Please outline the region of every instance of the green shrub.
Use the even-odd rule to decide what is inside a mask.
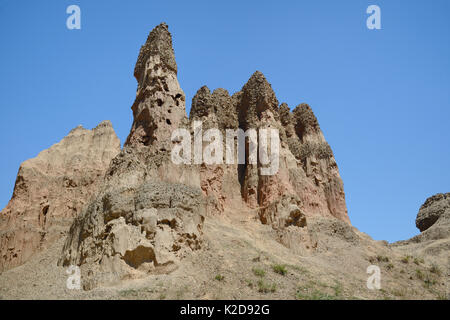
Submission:
[[[437,264],[433,263],[432,266],[431,266],[429,271],[432,273],[439,275],[441,275],[441,271]]]
[[[280,265],[276,264],[278,265],[273,265],[272,268],[274,272],[282,275],[286,275],[287,274],[287,270],[285,266],[284,265]]]
[[[257,268],[253,268],[252,270],[255,275],[259,277],[264,277],[265,275],[265,271],[261,269]]]
[[[224,280],[224,276],[219,274],[218,273],[215,277],[215,280],[219,281],[223,281]]]
[[[416,272],[416,276],[419,280],[423,280],[424,279],[424,275],[421,270],[417,269]]]
[[[257,284],[258,286],[258,291],[262,293],[267,293],[272,292],[272,293],[276,291],[276,284],[271,284],[273,285],[266,284],[263,280],[259,280]]]
[[[404,257],[401,259],[401,263],[402,262],[406,264],[408,264],[410,260],[411,256],[408,255]]]

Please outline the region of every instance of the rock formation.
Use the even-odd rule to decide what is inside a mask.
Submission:
[[[416,221],[416,225],[419,230],[423,232],[431,227],[436,224],[445,220],[450,220],[450,193],[443,194],[439,193],[427,199],[420,209],[417,216]]]
[[[408,240],[404,240],[393,243],[391,246],[418,253],[423,256],[430,256],[434,258],[440,258],[447,261],[448,274],[450,274],[450,257],[448,253],[450,249],[450,193],[441,193],[429,197],[420,208],[416,218],[416,226],[422,232]]]
[[[6,207],[0,214],[0,271],[19,265],[26,261],[30,256],[46,247],[67,232],[73,220],[81,211],[92,195],[96,192],[98,185],[111,161],[120,151],[120,143],[109,121],[105,121],[92,130],[85,129],[80,126],[74,129],[61,141],[48,149],[41,152],[36,158],[25,161],[20,167],[17,177],[12,198]]]
[[[59,265],[80,265],[83,276],[83,288],[89,289],[101,284],[110,284],[123,279],[137,278],[153,272],[168,272],[177,266],[178,261],[194,250],[201,248],[201,231],[204,217],[207,210],[207,204],[201,191],[199,173],[190,166],[176,166],[171,162],[170,151],[172,147],[171,135],[173,130],[186,124],[185,96],[177,81],[177,68],[172,47],[171,37],[166,24],[160,24],[150,34],[139,55],[135,70],[135,76],[138,82],[137,97],[132,107],[134,119],[131,131],[122,151],[111,163],[100,191],[81,216],[75,220],[63,250]]]
[[[171,272],[183,257],[202,247],[202,227],[205,217],[225,213],[229,208],[254,209],[262,222],[284,233],[286,228],[300,235],[288,237],[287,246],[294,246],[303,239],[310,244],[312,241],[307,230],[307,216],[321,216],[339,219],[349,224],[343,187],[332,151],[326,142],[311,108],[303,103],[291,113],[286,103],[280,106],[274,92],[262,73],[256,71],[240,91],[231,96],[222,88],[211,93],[207,87],[202,87],[193,98],[190,119],[186,117],[185,96],[177,81],[177,70],[171,37],[166,24],[162,23],[151,31],[139,54],[134,73],[138,84],[136,98],[132,108],[134,118],[130,134],[121,153],[112,160],[100,190],[82,215],[75,220],[63,250],[59,265],[80,265],[83,276],[83,287],[87,289],[125,279],[141,277],[153,272]],[[172,139],[173,130],[183,127],[201,138],[202,131],[193,128],[194,121],[202,121],[203,129],[218,128],[225,142],[225,130],[274,128],[279,130],[281,143],[279,172],[272,176],[261,175],[261,164],[213,164],[174,164],[171,160],[171,149],[178,141]]]
[[[217,199],[222,203],[221,208],[229,195],[235,198],[234,193],[216,187],[225,185],[229,189],[240,190],[242,198],[247,205],[254,208],[261,208],[261,220],[266,221],[272,220],[267,217],[265,208],[275,202],[292,197],[292,205],[299,205],[303,214],[311,216],[332,216],[349,223],[342,181],[331,149],[325,140],[316,118],[308,105],[302,103],[291,112],[285,103],[280,106],[275,94],[263,74],[257,70],[241,90],[230,97],[225,89],[217,89],[211,94],[207,87],[202,87],[193,98],[190,121],[202,120],[206,127],[215,127],[222,130],[239,128],[245,131],[251,128],[258,130],[264,128],[279,129],[281,143],[278,173],[272,176],[264,176],[260,174],[259,165],[245,164],[238,167],[237,177],[230,177],[224,174],[224,169],[216,170],[217,174],[208,174],[208,181],[215,181],[214,188],[203,187],[207,194],[215,194]],[[228,186],[230,181],[235,183],[232,189]],[[230,174],[236,176],[236,172],[232,169]]]

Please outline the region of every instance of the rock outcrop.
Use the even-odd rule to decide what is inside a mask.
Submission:
[[[261,72],[256,71],[240,91],[230,96],[225,89],[217,89],[212,92],[204,85],[193,98],[189,124],[193,126],[195,121],[202,121],[203,129],[217,128],[222,132],[223,142],[226,143],[226,129],[247,131],[254,128],[258,133],[262,129],[278,129],[280,142],[279,151],[279,168],[274,175],[261,175],[262,163],[253,164],[249,163],[249,143],[247,138],[245,147],[246,153],[245,164],[200,166],[200,178],[203,191],[215,205],[216,212],[222,212],[239,203],[257,210],[260,221],[264,224],[270,224],[277,232],[278,240],[286,246],[304,254],[316,248],[317,241],[308,229],[307,220],[313,217],[335,218],[349,224],[343,185],[333,153],[325,139],[316,118],[308,104],[299,104],[292,113],[286,103],[280,104],[271,86]],[[258,144],[262,142],[258,136]]]
[[[447,262],[448,274],[450,274],[450,258],[448,253],[450,249],[450,193],[440,194],[429,197],[420,208],[416,218],[416,225],[421,233],[409,239],[396,242],[390,245],[393,247],[414,252],[423,256],[429,256],[435,259]]]
[[[207,202],[201,191],[199,171],[190,166],[178,166],[172,163],[170,153],[173,144],[171,140],[172,131],[187,124],[185,108],[185,96],[178,83],[177,76],[177,68],[172,47],[172,41],[167,25],[162,23],[153,30],[141,50],[136,64],[135,75],[138,82],[137,97],[132,107],[134,119],[131,131],[121,153],[112,161],[100,190],[83,215],[76,219],[72,226],[59,263],[64,266],[79,265],[81,269],[83,288],[89,289],[101,284],[108,285],[124,279],[139,278],[151,273],[170,272],[186,254],[201,248],[201,237],[203,220],[207,212]]]
[[[420,209],[417,216],[416,221],[416,225],[418,229],[422,232],[430,228],[441,219],[450,220],[450,193],[446,193],[444,194],[440,193],[433,196],[427,199]]]
[[[41,152],[36,158],[25,161],[20,167],[17,177],[12,198],[8,204],[0,214],[0,271],[19,265],[29,259],[32,255],[46,247],[67,232],[74,218],[81,212],[88,201],[95,193],[111,161],[120,151],[120,143],[109,121],[104,121],[91,131],[80,126],[74,129],[62,140],[48,149]]]
[[[261,208],[261,221],[270,221],[264,215],[268,206],[287,196],[292,196],[294,205],[299,205],[303,215],[310,216],[331,216],[349,223],[345,200],[343,185],[333,153],[325,139],[316,118],[308,105],[302,103],[291,112],[285,103],[280,106],[275,94],[263,74],[257,70],[240,91],[231,96],[223,89],[216,89],[212,94],[207,87],[202,87],[193,98],[190,118],[190,122],[201,120],[205,128],[218,127],[223,133],[225,143],[225,129],[257,130],[272,128],[278,130],[280,140],[279,169],[275,175],[261,175],[261,164],[250,164],[248,160],[248,140],[246,146],[246,163],[237,167],[221,166],[220,170],[215,167],[211,168],[206,176],[209,183],[202,179],[203,190],[208,194],[216,194],[216,200],[220,203],[219,208],[223,208],[228,197],[237,198],[229,189],[240,190],[242,200],[251,208]],[[221,189],[221,186],[226,186],[227,190]],[[230,184],[235,184],[231,189]]]
[[[142,145],[158,149],[162,151],[171,150],[171,136],[173,129],[179,127],[181,122],[186,118],[185,105],[185,95],[178,82],[177,77],[177,67],[172,46],[172,39],[166,24],[161,24],[150,33],[146,42],[141,48],[135,68],[134,75],[138,83],[136,98],[132,107],[134,119],[131,131],[127,140],[126,145],[130,146],[137,145]]]
[[[416,226],[421,232],[420,234],[407,241],[411,242],[433,242],[433,246],[436,239],[447,242],[447,248],[450,248],[450,193],[446,193],[444,194],[437,194],[428,198],[420,208],[416,220]]]
[[[291,113],[286,104],[280,106],[271,86],[261,72],[255,72],[240,91],[231,96],[225,89],[217,89],[212,92],[204,85],[193,98],[190,118],[186,117],[185,96],[177,81],[177,67],[168,26],[163,23],[152,30],[139,54],[134,72],[138,85],[136,98],[132,108],[134,120],[130,133],[122,151],[111,163],[99,192],[82,215],[75,220],[63,250],[59,265],[80,265],[83,278],[83,287],[89,289],[101,284],[109,284],[124,279],[136,278],[157,272],[169,272],[175,268],[183,257],[202,247],[202,228],[205,217],[221,214],[232,208],[255,210],[262,223],[271,224],[275,230],[289,229],[291,241],[283,242],[286,246],[294,247],[304,240],[309,249],[314,245],[307,228],[307,217],[319,216],[337,219],[349,224],[343,187],[332,151],[326,142],[316,119],[309,106],[301,104]],[[171,161],[171,151],[180,140],[172,135],[175,129],[184,129],[200,141],[204,150],[210,141],[203,136],[203,130],[214,128],[219,130],[225,146],[227,130],[277,129],[279,133],[277,143],[270,144],[270,150],[279,146],[280,154],[272,159],[279,161],[274,175],[263,175],[262,171],[268,165],[249,161],[249,140],[245,142],[245,163],[227,163],[225,158],[229,150],[223,152],[223,162],[211,164],[196,162],[177,164]],[[205,154],[190,141],[191,152]],[[201,120],[201,128],[196,126]]]

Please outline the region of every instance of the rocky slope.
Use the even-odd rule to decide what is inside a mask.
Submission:
[[[34,256],[25,264],[0,274],[0,299],[210,299],[307,299],[322,300],[345,299],[449,299],[448,283],[449,275],[445,269],[447,262],[429,255],[423,256],[414,251],[395,248],[382,241],[375,241],[343,221],[321,217],[312,217],[307,223],[318,241],[317,249],[311,254],[300,254],[277,241],[276,231],[269,225],[261,224],[255,210],[238,211],[226,210],[222,215],[204,219],[202,230],[202,249],[193,251],[182,260],[177,269],[169,273],[151,273],[142,278],[116,282],[107,286],[100,285],[91,290],[69,290],[66,285],[68,277],[67,268],[56,265],[64,243],[60,240],[47,250]],[[378,265],[381,272],[381,290],[369,290],[365,284],[369,276],[366,272],[368,265]],[[81,277],[87,276],[82,272]]]
[[[109,121],[105,121],[92,130],[85,129],[80,126],[74,129],[62,140],[50,148],[41,152],[36,158],[25,161],[20,167],[17,177],[12,198],[6,207],[0,212],[0,271],[19,265],[26,261],[35,253],[45,248],[67,232],[74,218],[81,213],[85,205],[96,191],[99,182],[105,173],[112,158],[120,152],[120,143]]]
[[[448,256],[448,195],[440,195],[426,201],[418,214],[417,225],[423,232],[414,239],[389,245],[386,241],[376,241],[351,226],[346,207],[343,183],[331,148],[326,141],[311,107],[302,103],[292,110],[284,103],[280,104],[270,84],[261,72],[256,71],[239,91],[231,95],[224,89],[211,90],[205,86],[199,89],[193,99],[190,115],[186,115],[185,96],[177,80],[177,66],[168,27],[164,22],[151,31],[139,54],[134,72],[138,85],[135,101],[132,106],[133,123],[124,148],[111,156],[96,180],[89,196],[67,220],[74,219],[67,236],[56,241],[48,250],[36,255],[25,264],[0,275],[0,296],[11,298],[31,297],[88,299],[97,298],[130,298],[257,299],[262,298],[285,299],[313,299],[446,298],[448,294],[447,272]],[[265,129],[276,129],[279,133],[278,139],[270,137],[269,150],[279,149],[279,157],[271,158],[269,164],[262,162],[263,155],[256,152],[257,163],[250,162],[251,139],[244,140],[245,163],[227,162],[228,154],[239,156],[238,147],[211,150],[212,140],[226,143],[229,132],[247,132],[252,129],[258,132],[255,139],[259,144],[265,140],[258,134]],[[188,142],[190,160],[182,164],[174,164],[171,151],[185,141],[173,132],[178,129],[183,129],[195,139]],[[83,292],[66,289],[66,268],[73,265],[80,266]],[[369,290],[366,285],[368,265],[380,266],[382,278],[382,290]],[[277,168],[273,175],[264,174],[274,160]],[[205,136],[210,128],[218,129],[213,138]],[[206,164],[209,151],[216,162]],[[57,199],[73,199],[63,195]],[[19,216],[10,213],[3,216]],[[33,207],[29,202],[24,207]]]

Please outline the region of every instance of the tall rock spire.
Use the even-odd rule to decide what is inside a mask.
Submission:
[[[173,128],[177,128],[181,121],[186,118],[185,109],[185,95],[178,82],[177,77],[177,67],[174,52],[172,46],[172,38],[167,26],[165,23],[161,23],[150,32],[146,42],[141,48],[135,68],[134,75],[138,83],[138,87],[135,101],[132,107],[134,120],[131,130],[125,145],[143,145],[162,150],[168,150],[170,146],[170,139]]]
[[[314,239],[309,234],[306,221],[314,216],[335,217],[348,222],[343,187],[332,152],[322,135],[317,120],[309,107],[303,104],[292,113],[287,105],[280,106],[272,87],[261,72],[255,72],[241,90],[230,96],[225,89],[217,89],[212,92],[206,87],[201,88],[193,98],[190,121],[186,117],[185,96],[177,80],[177,70],[171,36],[164,22],[151,31],[146,42],[141,48],[134,72],[138,85],[135,102],[132,107],[134,119],[130,134],[121,153],[112,160],[101,189],[85,209],[83,214],[73,222],[58,265],[78,265],[87,277],[83,277],[83,288],[92,288],[100,284],[113,283],[121,279],[143,277],[149,274],[170,272],[184,257],[203,247],[203,223],[206,216],[235,210],[240,212],[255,208],[262,223],[269,224],[277,231],[283,244],[291,248],[304,248],[305,252],[314,247]],[[270,160],[277,167],[272,175],[262,174],[267,165],[260,162],[200,164],[190,163],[179,165],[171,161],[173,130],[189,127],[191,135],[201,139],[203,150],[207,142],[201,132],[197,135],[192,126],[194,121],[202,121],[203,129],[216,128],[222,132],[221,140],[226,140],[224,131],[272,129],[281,136],[275,138],[281,145]]]

